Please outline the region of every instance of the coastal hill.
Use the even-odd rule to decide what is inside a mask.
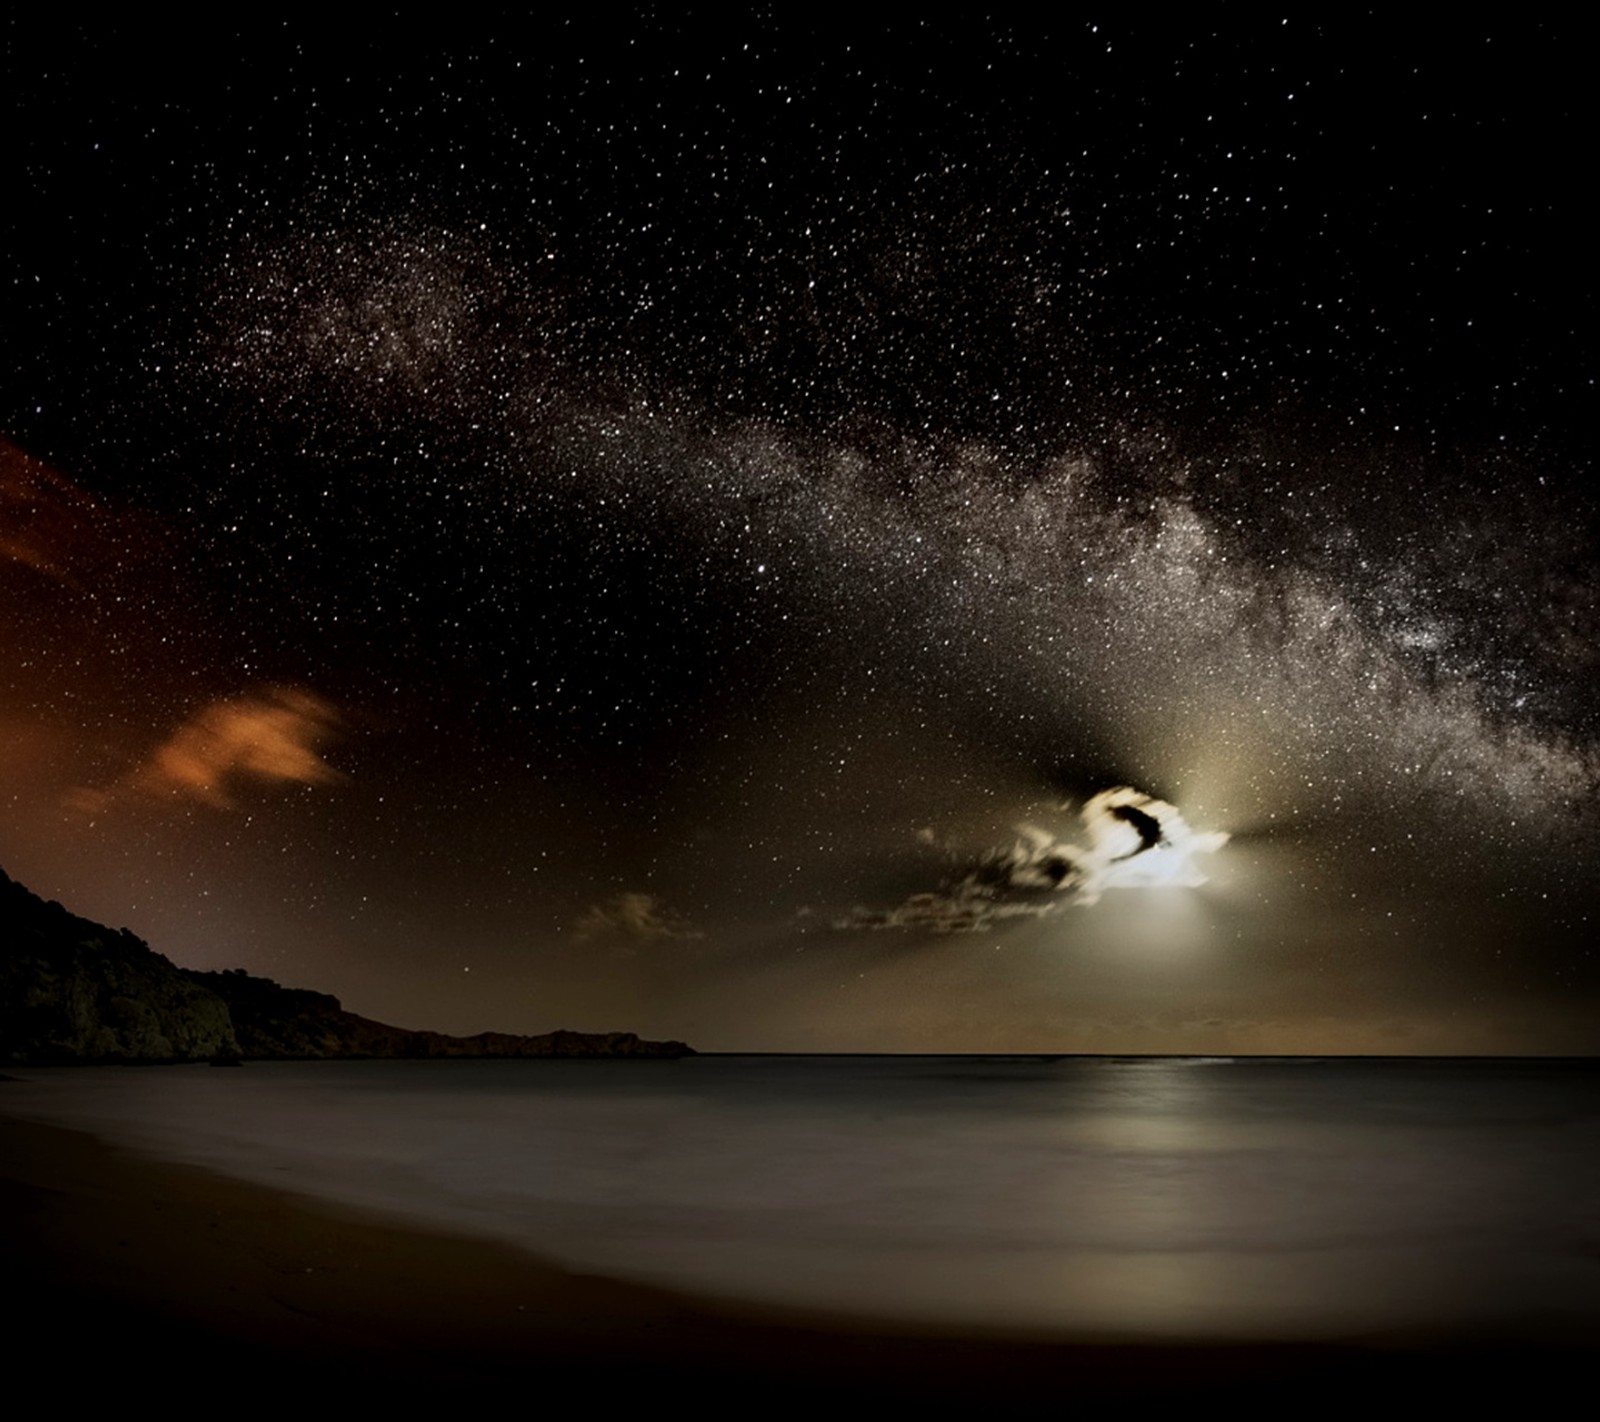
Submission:
[[[238,1057],[240,1046],[227,1004],[127,930],[114,930],[70,913],[57,902],[42,900],[0,871],[0,1061],[40,1063],[86,1061],[173,1061]]]
[[[242,1059],[532,1057],[677,1057],[694,1054],[683,1042],[648,1042],[631,1033],[556,1032],[533,1036],[486,1032],[467,1038],[391,1026],[347,1012],[333,995],[286,987],[243,971],[203,972],[179,968],[126,929],[112,929],[71,913],[58,903],[39,898],[0,870],[0,1062],[33,1063],[230,1061]]]

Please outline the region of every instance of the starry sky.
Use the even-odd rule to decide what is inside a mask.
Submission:
[[[1583,158],[1596,119],[1582,41],[1553,20],[1441,32],[1355,14],[1322,23],[1228,12],[1180,21],[852,21],[766,8],[738,21],[650,9],[464,24],[233,20],[203,26],[6,19],[0,194],[0,865],[40,893],[139,934],[186,967],[246,967],[392,1022],[456,1032],[631,1029],[716,1050],[1575,1053],[1596,1050],[1600,624],[1593,497],[1594,263]]]

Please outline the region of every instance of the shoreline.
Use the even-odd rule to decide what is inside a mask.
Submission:
[[[841,1396],[978,1402],[1221,1396],[1281,1402],[1285,1385],[1357,1399],[1415,1389],[1482,1399],[1487,1391],[1519,1399],[1588,1368],[1596,1350],[1465,1339],[1285,1343],[1115,1342],[944,1331],[734,1304],[572,1272],[512,1246],[439,1232],[110,1147],[85,1133],[10,1118],[0,1105],[0,1207],[13,1298],[24,1306],[8,1333],[17,1359],[50,1357],[66,1342],[95,1363],[73,1382],[73,1396],[125,1397],[158,1375],[164,1386],[210,1383],[258,1401],[304,1402],[307,1387],[358,1387],[369,1397],[458,1399],[481,1388],[544,1391],[558,1381],[610,1401],[645,1401],[681,1387],[743,1401],[836,1403]]]

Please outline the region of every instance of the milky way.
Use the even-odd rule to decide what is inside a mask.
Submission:
[[[652,19],[597,30],[558,20],[451,35],[434,47],[263,27],[216,38],[209,64],[179,68],[154,37],[16,28],[8,251],[0,501],[7,871],[202,967],[241,966],[340,992],[359,1010],[453,1030],[628,1026],[714,1045],[1069,1050],[1582,1050],[1592,1043],[1599,627],[1587,432],[1593,377],[1591,266],[1544,135],[1586,121],[1555,31],[1458,37],[1241,20],[1213,30],[887,26],[846,36],[762,21],[734,31]],[[117,76],[133,42],[147,83]]]

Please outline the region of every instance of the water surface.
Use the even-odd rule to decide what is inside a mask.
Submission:
[[[737,1298],[979,1327],[1042,1328],[1120,1336],[1334,1337],[1417,1330],[1583,1339],[1600,1325],[1600,1067],[1573,1062],[1376,1060],[701,1057],[675,1062],[493,1061],[252,1064],[235,1072],[192,1067],[28,1070],[2,1090],[0,1108],[238,1177],[516,1243],[583,1269]]]

